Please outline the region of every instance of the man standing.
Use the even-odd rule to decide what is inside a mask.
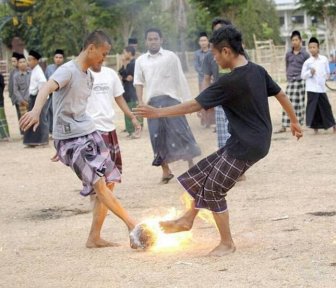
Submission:
[[[228,120],[222,107],[218,105],[215,109],[216,129],[218,148],[221,148],[225,146],[226,142],[230,136],[228,125]],[[211,51],[208,51],[204,59],[203,65],[204,79],[203,86],[203,90],[210,86],[210,84],[218,80],[220,73],[218,65],[215,61]],[[212,22],[212,32],[224,26],[231,25],[231,21],[218,18],[214,18]],[[221,74],[224,74],[230,71],[226,70],[221,70]]]
[[[200,49],[196,50],[194,54],[194,67],[198,75],[198,81],[199,91],[200,93],[203,89],[204,74],[203,69],[203,64],[205,56],[209,50],[209,42],[206,32],[199,33],[200,34],[198,43],[200,47]],[[201,111],[197,113],[198,116],[201,120],[201,125],[205,127],[205,128],[209,128],[211,124],[215,124],[214,109],[204,110],[203,108]]]
[[[64,61],[64,51],[61,49],[56,49],[54,53],[54,59],[53,57],[54,64],[52,64],[48,65],[45,71],[45,75],[47,80],[49,80],[50,76],[56,71],[56,69],[62,65]],[[52,98],[52,94],[51,94],[48,99],[48,103],[47,104],[48,108],[47,113],[47,117],[49,128],[49,133],[52,134],[53,124],[53,115]]]
[[[31,74],[29,70],[28,69],[27,61],[24,55],[20,54],[18,57],[18,73],[15,75],[13,83],[13,98],[15,102],[15,106],[19,108],[19,119],[28,111],[29,103],[29,92],[30,78]],[[23,131],[20,132],[23,134]]]
[[[21,115],[20,111],[20,107],[15,103],[14,90],[14,79],[16,75],[18,72],[18,58],[20,54],[16,52],[13,52],[11,59],[12,69],[9,75],[8,84],[8,88],[9,98],[10,98],[13,105],[15,105],[18,120],[20,119]],[[21,135],[23,135],[22,131],[20,131],[21,133]]]
[[[160,30],[156,28],[151,28],[146,31],[145,36],[148,52],[142,55],[136,60],[134,78],[134,83],[140,105],[146,103],[155,107],[166,107],[178,104],[180,101],[191,99],[190,93],[186,79],[183,73],[180,61],[176,54],[170,51],[161,48],[162,42],[162,35]],[[190,167],[193,165],[193,158],[201,154],[201,152],[194,138],[185,116],[181,116],[172,118],[148,119],[148,127],[150,135],[152,147],[154,152],[154,160],[152,165],[162,167],[162,183],[167,184],[174,176],[171,171],[168,164],[175,161],[180,160],[188,161]],[[144,86],[146,86],[146,100],[143,99],[143,94]]]
[[[135,59],[135,55],[136,49],[132,46],[126,46],[123,52],[122,59],[123,64],[119,71],[124,88],[124,92],[123,96],[127,104],[129,109],[131,110],[136,107],[138,103],[135,88],[133,84],[134,77]],[[128,137],[131,139],[139,138],[141,134],[135,133],[135,129],[131,118],[125,114],[125,128],[128,133]],[[141,121],[142,123],[142,118]]]
[[[209,41],[206,32],[201,32],[199,36],[199,40],[198,43],[200,47],[200,49],[199,49],[194,52],[194,67],[198,75],[198,79],[199,91],[200,93],[203,89],[202,88],[204,78],[204,74],[203,69],[202,69],[205,56],[209,50]]]
[[[5,86],[4,78],[2,74],[0,72],[0,141],[9,141],[10,137],[9,132],[8,125],[5,112],[4,105],[4,99],[3,94]]]
[[[305,81],[301,77],[301,73],[304,62],[310,57],[306,50],[302,45],[302,39],[299,31],[293,31],[291,35],[291,42],[292,46],[291,50],[286,53],[286,68],[287,84],[286,93],[291,101],[298,119],[299,119],[300,125],[304,125],[305,107]],[[290,120],[284,110],[282,116],[282,127],[274,133],[282,133],[286,131],[286,128],[290,127]]]
[[[31,69],[31,75],[29,89],[29,111],[33,109],[36,99],[38,93],[42,86],[46,83],[46,79],[42,69],[39,64],[39,61],[42,56],[37,52],[33,50],[29,51],[28,61],[29,66]],[[24,136],[23,143],[28,146],[31,147],[39,146],[48,144],[49,140],[48,133],[47,110],[47,105],[44,105],[40,117],[40,124],[35,132],[32,128],[25,131]]]

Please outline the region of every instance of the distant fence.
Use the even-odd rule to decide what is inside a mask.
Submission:
[[[263,66],[276,81],[280,82],[285,80],[285,46],[273,46],[273,50],[265,49],[264,50],[252,49],[246,50],[250,60]],[[121,68],[121,54],[115,54],[113,55],[108,55],[105,60],[106,66],[110,67],[117,71]],[[191,74],[196,72],[194,68],[194,51],[188,51],[185,55],[186,62],[184,67],[186,71]],[[0,60],[0,73],[4,76],[7,88],[8,78],[10,69],[10,59],[6,60]],[[48,63],[45,61],[48,59],[42,59],[41,68],[45,68]],[[75,55],[67,58],[67,60],[75,59]],[[180,52],[176,54],[181,58]]]

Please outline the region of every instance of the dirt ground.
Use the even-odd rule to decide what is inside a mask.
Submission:
[[[228,198],[233,236],[237,247],[236,253],[222,258],[206,257],[207,253],[218,243],[219,238],[215,226],[197,219],[192,230],[193,238],[189,245],[171,252],[140,252],[129,249],[127,228],[113,215],[108,215],[103,230],[103,237],[122,245],[116,248],[90,249],[84,247],[91,221],[90,204],[88,199],[79,195],[81,183],[68,168],[59,163],[52,163],[49,159],[55,151],[51,142],[48,148],[24,148],[18,129],[15,112],[6,97],[6,111],[12,138],[10,143],[0,143],[0,287],[119,287],[182,287],[336,287],[336,191],[335,162],[336,136],[331,130],[314,135],[310,129],[305,128],[304,138],[297,142],[289,133],[274,135],[269,155],[259,162],[246,173],[247,181],[238,183],[230,192]],[[123,119],[119,110],[117,122],[124,167],[123,182],[117,186],[115,193],[132,215],[140,220],[152,215],[159,215],[171,207],[184,210],[179,198],[183,191],[175,179],[167,185],[159,184],[161,173],[159,168],[151,166],[152,156],[147,127],[144,131],[142,139],[128,140],[123,130]],[[189,115],[188,119],[204,156],[216,150],[216,139],[212,129],[201,128],[196,115]],[[274,129],[280,127],[281,109],[275,99],[269,99]],[[178,175],[186,169],[186,162],[177,162],[172,164],[173,174]],[[329,97],[336,113],[336,94],[329,93]],[[195,76],[188,76],[191,85],[196,95]]]

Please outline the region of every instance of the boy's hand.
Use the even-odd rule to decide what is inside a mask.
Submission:
[[[20,129],[24,130],[22,131],[27,131],[29,128],[33,126],[34,133],[39,125],[39,115],[32,110],[23,115],[20,120],[19,123]]]
[[[297,141],[298,140],[302,137],[303,137],[303,133],[301,127],[299,123],[291,123],[290,126],[291,131],[293,136],[297,137]]]
[[[132,123],[135,129],[134,135],[137,139],[138,138],[140,137],[142,128],[140,123],[139,122],[135,116],[133,119],[132,117]]]
[[[149,105],[138,105],[138,107],[134,108],[133,109],[134,115],[139,117],[152,118],[159,118],[158,108],[153,107]]]

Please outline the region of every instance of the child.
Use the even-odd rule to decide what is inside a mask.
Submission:
[[[39,117],[43,107],[47,100],[48,95],[56,91],[53,96],[54,121],[53,136],[58,159],[73,170],[83,183],[82,195],[90,195],[96,193],[92,224],[86,246],[92,248],[115,246],[115,244],[100,238],[100,231],[106,215],[106,208],[110,210],[122,220],[131,231],[134,227],[135,222],[112,193],[114,183],[120,181],[120,172],[115,164],[111,159],[109,150],[104,143],[101,134],[97,132],[94,121],[86,112],[88,98],[92,90],[93,80],[92,73],[87,69],[91,67],[95,71],[100,70],[106,56],[111,48],[111,42],[107,35],[100,31],[95,31],[88,35],[84,42],[83,49],[77,58],[59,67],[44,86],[40,89],[33,109],[22,117],[20,121],[20,127],[25,131],[31,127],[35,130],[39,124]]]
[[[229,224],[229,215],[225,198],[228,191],[233,187],[240,176],[255,163],[267,155],[270,146],[272,130],[268,101],[268,96],[274,95],[288,114],[291,121],[291,132],[299,139],[302,135],[301,129],[290,101],[268,74],[266,70],[260,66],[246,60],[242,44],[242,37],[240,32],[230,25],[219,29],[215,31],[211,40],[212,46],[212,52],[217,63],[223,68],[229,68],[232,73],[225,74],[193,100],[174,106],[162,108],[156,108],[146,105],[135,109],[137,115],[152,118],[172,116],[187,114],[201,110],[202,108],[207,109],[221,105],[224,109],[229,120],[231,136],[224,147],[202,160],[178,178],[179,181],[194,199],[192,207],[179,219],[172,221],[161,222],[162,228],[169,233],[190,230],[199,208],[205,208],[212,211],[221,239],[220,244],[209,254],[215,256],[222,256],[234,252],[235,248],[231,235]]]
[[[304,62],[301,74],[301,78],[306,80],[306,87],[308,99],[306,110],[306,125],[309,127],[314,129],[315,133],[318,133],[318,129],[327,129],[333,127],[334,134],[336,131],[336,127],[330,103],[326,94],[326,90],[325,83],[330,74],[328,58],[319,54],[319,41],[313,36],[309,41],[308,47],[311,57]]]

